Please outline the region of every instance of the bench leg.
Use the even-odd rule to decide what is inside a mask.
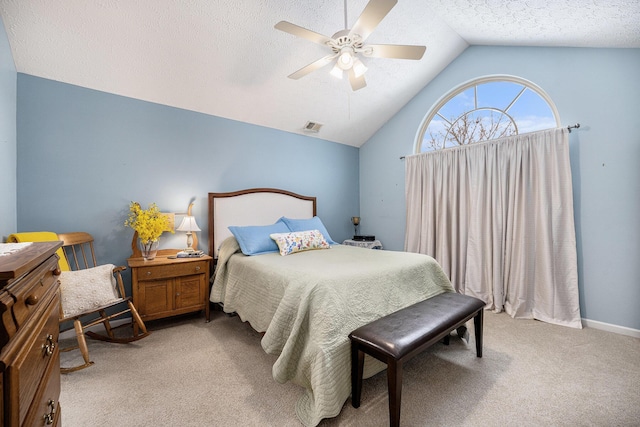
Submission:
[[[398,427],[400,423],[401,397],[402,387],[402,362],[395,360],[389,360],[387,368],[389,404],[389,418],[391,427]]]
[[[351,345],[351,365],[352,399],[352,406],[356,408],[360,407],[362,384],[364,361],[364,352],[361,351],[356,343],[352,342]]]
[[[474,318],[474,321],[477,357],[482,357],[483,339],[483,317],[484,309],[480,309]]]

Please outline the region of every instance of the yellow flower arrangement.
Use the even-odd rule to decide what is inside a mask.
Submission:
[[[129,207],[130,211],[127,220],[125,220],[124,225],[129,227],[136,231],[143,245],[145,245],[158,240],[161,235],[165,230],[174,233],[170,228],[170,223],[168,217],[162,214],[155,203],[150,204],[147,210],[142,209],[138,202],[131,202]]]

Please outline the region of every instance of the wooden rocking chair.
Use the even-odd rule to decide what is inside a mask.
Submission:
[[[149,334],[130,297],[126,296],[121,273],[127,267],[111,265],[97,265],[93,244],[94,239],[89,233],[81,232],[57,234],[63,245],[64,260],[60,260],[61,305],[60,314],[61,332],[75,328],[77,345],[61,349],[61,351],[69,351],[79,348],[85,363],[72,367],[61,367],[61,373],[68,373],[88,367],[94,363],[90,359],[84,334],[97,340],[119,343],[126,343],[142,339]],[[123,317],[127,312],[131,314],[130,321],[113,328],[109,321]],[[131,327],[132,331],[121,338],[113,332],[122,327]],[[101,323],[105,327],[106,335],[86,330]],[[109,314],[111,308],[116,306],[119,311]],[[65,270],[64,261],[69,265],[69,272]],[[73,326],[68,326],[71,321]]]

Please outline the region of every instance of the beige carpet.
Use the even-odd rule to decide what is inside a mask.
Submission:
[[[405,365],[401,425],[407,426],[640,426],[640,339],[592,329],[577,330],[528,320],[514,320],[506,315],[487,312],[485,316],[485,338],[483,359],[476,358],[473,337],[469,344],[454,338],[449,346],[438,344]],[[95,365],[84,370],[62,376],[62,419],[64,427],[107,426],[300,426],[293,407],[302,389],[292,384],[277,384],[270,375],[275,358],[264,353],[260,346],[260,336],[238,318],[213,311],[211,323],[205,323],[203,315],[174,318],[149,323],[151,336],[132,344],[120,345],[89,340],[89,350]],[[386,376],[383,372],[364,382],[361,408],[355,410],[348,399],[338,417],[322,421],[321,426],[388,426]],[[63,366],[73,362],[67,352],[61,356]]]

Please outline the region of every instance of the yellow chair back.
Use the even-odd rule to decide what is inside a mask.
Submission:
[[[7,242],[12,243],[32,242],[36,242],[59,241],[57,234],[52,232],[24,232],[20,233],[15,233],[8,236]],[[61,271],[69,271],[71,270],[65,256],[62,248],[59,248],[56,252],[59,258],[59,267]]]

